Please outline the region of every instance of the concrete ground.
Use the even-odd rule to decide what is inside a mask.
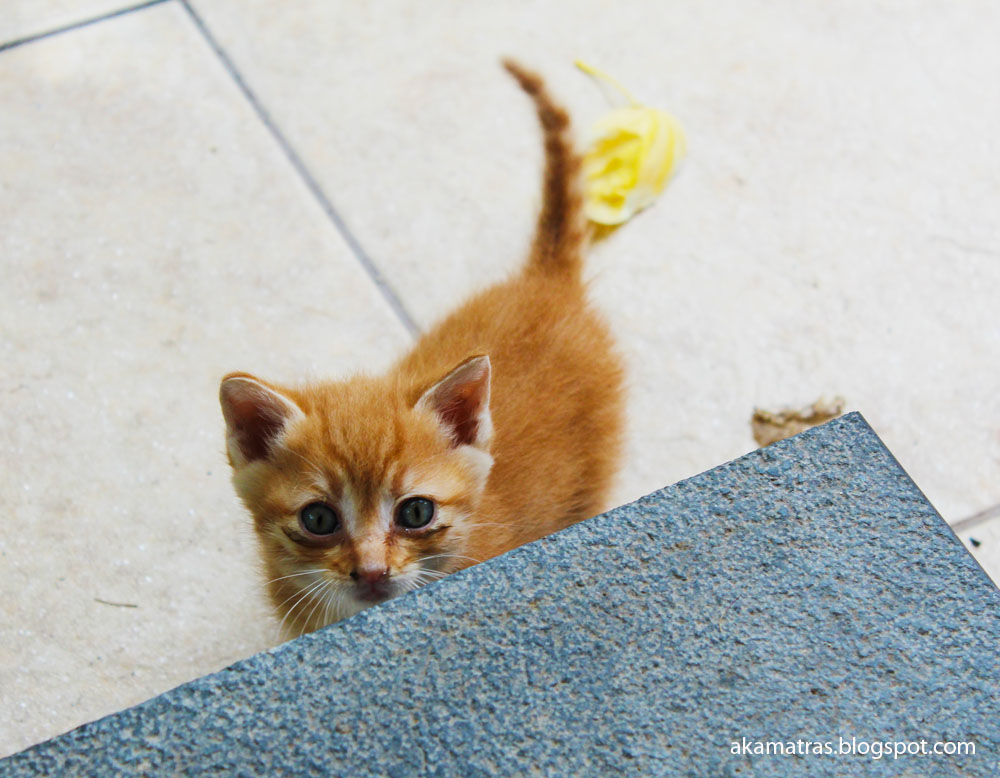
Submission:
[[[755,406],[803,405],[837,393],[862,413],[995,580],[1000,579],[1000,93],[1000,7],[993,3],[853,2],[833,6],[790,2],[696,2],[330,3],[323,0],[166,0],[129,7],[113,0],[5,0],[0,23],[0,506],[0,756],[274,645],[276,624],[265,607],[248,524],[229,486],[216,393],[221,374],[242,369],[282,380],[384,367],[412,338],[378,279],[423,328],[472,290],[516,267],[527,244],[538,199],[540,140],[529,104],[497,65],[509,53],[541,71],[584,129],[610,106],[603,92],[570,65],[578,56],[612,73],[645,102],[674,112],[688,130],[690,157],[661,200],[595,249],[589,263],[594,298],[611,320],[631,369],[630,446],[617,500],[621,503],[754,449],[749,420]]]

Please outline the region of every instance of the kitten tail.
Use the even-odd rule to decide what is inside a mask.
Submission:
[[[574,281],[580,278],[583,252],[588,238],[588,232],[583,214],[583,197],[581,189],[581,160],[575,150],[568,113],[552,99],[539,75],[525,69],[511,59],[503,59],[502,64],[534,102],[544,136],[546,158],[543,188],[543,201],[527,269],[535,269],[569,275]]]

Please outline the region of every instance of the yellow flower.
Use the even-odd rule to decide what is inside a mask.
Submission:
[[[584,155],[583,165],[586,216],[592,221],[604,225],[619,225],[651,203],[663,190],[686,150],[685,136],[679,122],[666,112],[641,105],[610,77],[578,61],[577,66],[612,83],[630,99],[632,106],[615,110],[600,118],[594,125],[592,131],[593,139]]]

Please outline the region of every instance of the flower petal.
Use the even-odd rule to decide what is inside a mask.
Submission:
[[[592,130],[593,140],[584,156],[585,213],[590,220],[603,225],[619,225],[648,205],[661,193],[684,153],[686,145],[683,131],[676,119],[665,112],[639,105],[613,111],[598,120]]]

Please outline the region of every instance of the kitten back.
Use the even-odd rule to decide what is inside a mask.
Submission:
[[[565,274],[576,280],[580,277],[583,253],[587,239],[586,223],[583,214],[583,196],[580,183],[581,160],[575,149],[568,114],[549,94],[541,77],[509,58],[502,61],[503,65],[533,101],[544,134],[545,164],[542,207],[537,222],[536,232],[527,265],[529,270],[534,269]]]

